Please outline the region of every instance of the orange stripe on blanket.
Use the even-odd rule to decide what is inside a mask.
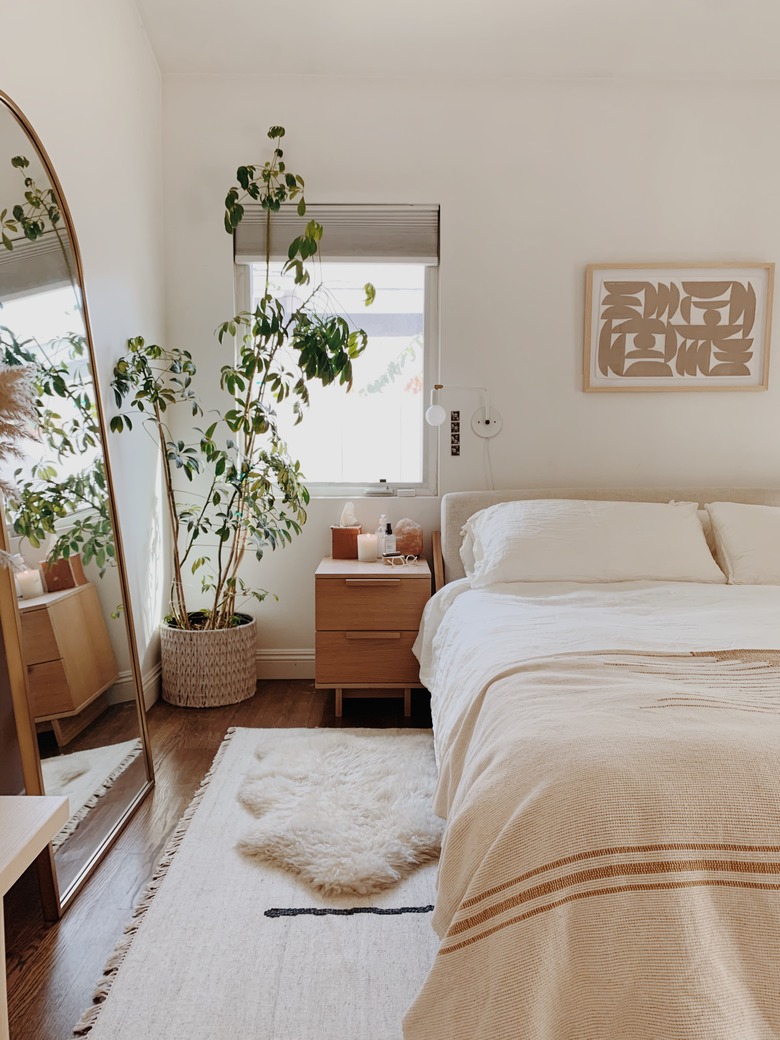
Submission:
[[[720,887],[772,891],[780,891],[780,883],[769,883],[722,879],[698,879],[687,881],[676,881],[639,884],[635,883],[598,889],[585,892],[572,893],[544,906],[534,908],[494,926],[475,936],[470,937],[452,945],[441,947],[438,954],[442,955],[455,952],[482,940],[503,929],[573,901],[603,895],[611,895],[629,892],[633,892],[682,889],[698,887]]]
[[[780,853],[780,845],[751,845],[736,843],[691,843],[659,843],[628,845],[608,847],[574,853],[533,869],[521,875],[492,887],[479,895],[471,897],[461,902],[461,909],[468,909],[486,899],[548,871],[575,863],[610,855],[621,855],[641,853],[657,853],[683,851],[706,852]]]
[[[612,878],[641,875],[679,873],[695,871],[704,872],[759,874],[780,874],[780,862],[745,862],[737,860],[691,859],[687,860],[654,861],[634,863],[614,863],[579,871],[533,886],[471,916],[457,921],[448,930],[448,937],[457,934],[484,923],[511,908],[575,885]]]

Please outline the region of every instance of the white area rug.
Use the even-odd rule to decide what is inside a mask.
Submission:
[[[237,729],[229,733],[203,786],[176,831],[135,918],[113,956],[98,994],[106,1000],[86,1013],[74,1032],[94,1040],[402,1040],[402,1016],[417,994],[439,947],[431,923],[436,866],[431,863],[420,868],[392,888],[372,897],[321,897],[287,871],[266,865],[242,853],[236,846],[250,819],[237,797],[259,742],[275,735],[279,741],[298,731]],[[393,775],[400,780],[406,767],[404,740],[410,730],[341,731],[382,736],[394,749]]]
[[[68,821],[51,843],[55,850],[78,828],[79,824],[113,785],[116,780],[141,753],[141,741],[137,739],[111,745],[107,745],[42,760],[41,765],[46,795],[68,796],[71,815]]]
[[[313,729],[283,732],[268,730],[258,739],[255,756],[258,761],[240,789],[239,800],[260,822],[240,837],[239,848],[244,852],[292,871],[323,895],[368,895],[392,886],[421,864],[439,857],[443,822],[432,810],[436,781],[435,760],[429,733],[367,734],[363,731]]]

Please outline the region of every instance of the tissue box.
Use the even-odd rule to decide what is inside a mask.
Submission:
[[[357,559],[358,555],[357,540],[358,534],[362,533],[362,525],[349,527],[331,526],[332,542],[332,559]]]

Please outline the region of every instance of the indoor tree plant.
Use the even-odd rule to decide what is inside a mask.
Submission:
[[[327,294],[311,279],[324,228],[310,219],[289,245],[284,271],[293,273],[296,285],[308,287],[303,302],[291,304],[273,290],[271,279],[271,232],[274,216],[285,205],[296,205],[299,217],[305,217],[304,179],[287,169],[280,144],[285,128],[276,126],[267,131],[274,148],[270,159],[261,165],[240,166],[225,201],[224,227],[231,236],[243,217],[246,200],[263,208],[266,224],[265,290],[253,312],[241,312],[218,327],[219,342],[237,342],[234,360],[222,367],[218,384],[228,403],[221,411],[205,416],[196,390],[196,366],[189,351],[146,344],[140,336],[128,342],[129,352],[116,363],[112,385],[120,412],[111,421],[112,431],[130,428],[138,412],[160,447],[163,463],[166,517],[170,526],[172,553],[171,607],[162,628],[164,698],[182,704],[228,703],[252,695],[255,683],[255,621],[239,609],[241,599],[263,600],[268,593],[247,583],[240,572],[248,553],[261,560],[265,550],[287,545],[304,525],[309,497],[298,461],[289,457],[274,406],[290,398],[298,423],[309,400],[307,385],[311,380],[352,386],[352,362],[366,349],[367,335],[327,309]],[[184,439],[169,423],[173,409],[185,410],[194,435]],[[231,634],[245,645],[244,665],[237,664],[234,649],[214,651],[215,644],[225,645]],[[200,575],[200,590],[187,587],[188,574]],[[366,303],[373,301],[373,286],[366,285]],[[206,664],[198,663],[197,653],[208,656]],[[197,608],[189,601],[193,593],[199,598]],[[176,483],[184,477],[187,494]],[[173,648],[185,644],[184,654]]]

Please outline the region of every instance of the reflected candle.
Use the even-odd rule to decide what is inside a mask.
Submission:
[[[15,578],[23,599],[28,599],[43,595],[44,592],[41,575],[37,568],[35,569],[29,568],[15,573]]]
[[[375,534],[362,534],[357,537],[358,549],[358,560],[364,562],[375,562],[377,558],[377,538]]]

